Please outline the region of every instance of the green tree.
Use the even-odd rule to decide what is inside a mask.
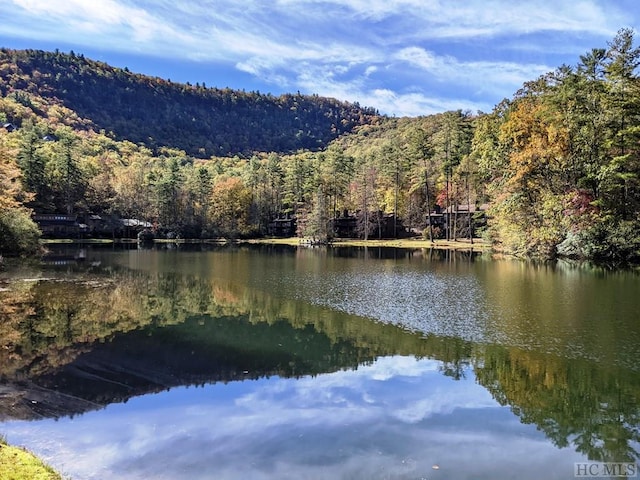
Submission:
[[[32,124],[28,123],[20,130],[21,140],[17,158],[22,173],[21,180],[25,190],[34,193],[34,197],[31,203],[33,207],[47,208],[47,204],[48,190],[45,172],[46,162],[40,148],[41,144],[41,132]]]
[[[189,212],[187,218],[196,231],[201,235],[203,231],[207,229],[210,206],[211,191],[213,184],[213,180],[212,175],[205,165],[197,165],[199,166],[187,169],[185,183],[185,212]]]
[[[404,187],[405,173],[408,169],[408,160],[401,148],[397,140],[394,140],[383,146],[378,161],[380,166],[379,170],[382,178],[383,184],[382,188],[385,192],[384,197],[385,199],[383,209],[386,212],[392,211],[394,216],[393,234],[394,238],[398,236],[398,221],[399,213],[404,202],[404,195],[402,195],[401,188]]]
[[[181,222],[181,216],[182,210],[181,199],[183,177],[180,166],[176,157],[170,157],[166,161],[156,172],[156,178],[154,186],[154,204],[160,224],[168,228],[177,228]]]
[[[370,234],[374,232],[378,222],[379,203],[377,194],[378,172],[371,161],[361,160],[356,167],[356,174],[351,186],[352,192],[351,197],[353,201],[353,210],[357,212],[357,232],[364,240],[368,240]]]
[[[318,190],[310,212],[306,216],[302,233],[304,237],[311,238],[313,242],[326,243],[331,239],[331,233],[329,230],[329,217],[327,209],[327,196],[322,188],[319,188]]]
[[[424,206],[421,212],[420,218],[427,218],[427,228],[430,242],[434,241],[434,234],[433,225],[429,216],[432,206],[435,205],[435,198],[433,194],[434,188],[429,186],[432,182],[433,170],[433,164],[432,159],[434,152],[429,133],[422,127],[418,126],[410,133],[408,148],[408,155],[412,162],[410,193],[414,191],[424,191]]]
[[[87,179],[81,170],[79,162],[78,137],[69,127],[62,127],[56,131],[56,135],[59,140],[54,142],[49,142],[51,146],[49,159],[46,165],[46,173],[50,189],[56,201],[56,209],[72,215],[78,203],[83,200],[87,183]]]
[[[312,184],[317,182],[317,178],[312,169],[312,164],[310,160],[310,155],[300,152],[286,158],[286,161],[283,166],[284,175],[283,182],[283,202],[286,213],[290,213],[297,214],[297,210],[304,207],[317,186]]]
[[[453,174],[456,168],[465,156],[469,154],[471,145],[473,132],[471,122],[471,117],[469,113],[458,110],[443,113],[439,117],[440,123],[437,132],[432,136],[436,155],[440,163],[444,180],[444,189],[442,193],[444,207],[455,215],[448,215],[448,224],[446,228],[447,239],[455,239],[456,235],[457,211],[460,199],[458,184],[454,182]]]
[[[354,165],[354,159],[337,146],[333,145],[320,155],[318,159],[318,173],[327,194],[328,206],[332,213],[333,218],[337,217],[340,208],[343,208],[348,201],[349,189],[349,184],[353,175]]]
[[[633,219],[640,205],[639,197],[640,193],[640,149],[638,145],[640,138],[640,87],[636,73],[640,62],[640,48],[634,46],[633,30],[621,29],[609,45],[606,55],[607,59],[605,74],[609,88],[606,102],[609,114],[610,132],[609,140],[612,150],[611,160],[601,169],[602,187],[604,195],[608,197],[607,207],[615,210],[625,220]]]

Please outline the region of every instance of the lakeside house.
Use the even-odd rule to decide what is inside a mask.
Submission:
[[[393,214],[386,214],[380,211],[371,213],[369,217],[369,238],[403,238],[407,236],[408,232],[400,218],[396,219]],[[338,216],[328,221],[328,228],[334,238],[362,238],[362,224],[363,220],[361,212],[357,212],[352,214],[345,210]],[[294,217],[287,216],[286,218],[279,218],[272,220],[269,224],[268,233],[273,236],[286,238],[296,236],[297,230],[300,225],[298,219]]]
[[[55,238],[74,238],[90,236],[100,238],[135,238],[140,231],[152,228],[152,224],[143,220],[129,218],[121,219],[116,216],[91,214],[86,216],[81,216],[74,214],[63,214],[57,213],[53,214],[35,213],[32,218],[41,231],[44,237]]]
[[[357,217],[354,215],[350,215],[346,209],[342,215],[338,216],[334,218],[330,221],[330,227],[333,231],[336,238],[348,238],[356,236],[357,228]]]
[[[284,218],[277,218],[271,221],[268,226],[268,234],[277,237],[287,238],[292,237],[296,235],[297,223],[297,219],[294,217],[288,216]]]
[[[486,227],[486,212],[488,208],[488,204],[483,204],[477,205],[473,203],[469,205],[465,204],[452,205],[443,210],[437,205],[432,212],[428,214],[426,220],[427,224],[426,229],[431,224],[434,228],[436,235],[442,238],[454,238],[458,237],[462,238],[471,236],[478,237],[480,230]],[[471,226],[471,232],[468,231]]]
[[[32,218],[39,228],[45,237],[76,237],[84,233],[88,232],[88,227],[86,224],[79,222],[77,215],[71,214],[34,214]]]

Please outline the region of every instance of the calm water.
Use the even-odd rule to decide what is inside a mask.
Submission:
[[[640,442],[640,275],[564,265],[540,266],[461,254],[385,249],[320,249],[277,247],[220,247],[202,251],[179,249],[144,250],[74,249],[55,251],[41,264],[23,265],[0,272],[0,432],[10,443],[26,446],[74,479],[573,479],[575,462],[639,462]]]

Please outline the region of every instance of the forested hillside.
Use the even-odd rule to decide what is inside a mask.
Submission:
[[[206,87],[203,83],[194,85],[173,83],[167,80],[137,74],[88,59],[81,55],[28,50],[22,51],[2,49],[0,53],[0,93],[4,96],[11,95],[29,107],[29,96],[42,97],[46,102],[59,103],[90,122],[92,128],[112,133],[114,139],[143,143],[150,148],[165,147],[178,148],[195,157],[206,158],[212,155],[247,154],[258,151],[292,152],[301,149],[317,149],[325,147],[331,140],[376,116],[376,112],[372,109],[323,97],[288,94],[277,97],[258,93]],[[75,127],[88,126],[76,123]]]
[[[363,237],[381,235],[380,222],[385,216],[402,219],[402,225],[429,238],[459,238],[473,232],[471,214],[487,207],[487,225],[474,233],[484,235],[500,252],[544,259],[565,256],[617,263],[640,262],[640,53],[631,30],[622,29],[605,48],[596,48],[579,58],[575,66],[564,66],[528,83],[489,113],[455,111],[417,118],[387,118],[350,104],[299,95],[276,97],[181,85],[137,75],[73,55],[4,51],[0,68],[0,121],[7,124],[0,132],[0,179],[4,187],[0,199],[0,251],[23,251],[37,239],[37,231],[29,218],[31,212],[137,219],[152,224],[156,235],[174,234],[198,238],[270,235],[274,219],[290,216],[298,220],[298,234],[323,239],[335,234],[333,219],[346,215],[355,222],[354,234]],[[226,114],[233,126],[218,126],[213,104]],[[430,224],[442,211],[450,213],[446,224]]]

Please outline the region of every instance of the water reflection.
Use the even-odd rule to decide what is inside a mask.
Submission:
[[[36,444],[35,449],[55,457],[61,453],[35,437],[63,435],[69,449],[111,458],[108,474],[121,478],[159,477],[157,472],[172,445],[180,444],[185,452],[166,467],[175,476],[215,471],[218,479],[244,468],[247,478],[294,478],[289,471],[316,478],[417,478],[430,475],[433,462],[457,468],[455,478],[466,478],[451,452],[467,448],[468,473],[505,471],[505,464],[491,466],[491,445],[510,449],[513,462],[532,467],[529,451],[537,449],[560,468],[556,476],[542,459],[530,478],[570,478],[575,460],[637,461],[639,436],[640,376],[633,364],[638,329],[633,312],[638,300],[623,293],[633,291],[633,277],[522,269],[520,265],[459,259],[435,260],[423,252],[370,256],[362,251],[329,253],[308,249],[270,248],[268,254],[256,249],[217,250],[210,252],[92,251],[81,261],[15,272],[0,293],[0,417],[5,423],[0,429]],[[190,468],[204,451],[215,451],[216,470]],[[582,301],[591,297],[597,303],[603,295],[615,295],[617,304],[600,307]],[[94,450],[124,443],[135,455]],[[523,425],[535,425],[534,432],[509,426],[514,413]],[[60,433],[46,421],[35,424],[15,421],[56,418]],[[536,429],[561,451],[542,448]],[[102,411],[80,423],[71,421],[74,415]],[[99,432],[104,437],[94,445],[86,438]],[[92,475],[80,465],[75,471],[85,479]],[[607,314],[612,317],[605,327],[598,324]],[[278,448],[296,460],[275,453]],[[112,429],[109,421],[126,427]]]
[[[210,385],[200,388],[177,388],[165,393],[133,398],[126,404],[108,406],[103,415],[89,414],[73,421],[39,422],[37,426],[9,425],[12,433],[29,441],[46,438],[42,453],[55,459],[79,478],[157,479],[316,478],[320,479],[377,478],[409,479],[422,478],[508,478],[509,472],[523,470],[517,477],[529,480],[570,478],[578,454],[548,446],[541,433],[515,424],[508,411],[496,407],[490,395],[472,382],[457,382],[439,374],[437,361],[407,357],[386,357],[358,369],[293,380],[278,378]],[[435,477],[433,465],[440,466]],[[67,449],[77,453],[65,456]],[[96,471],[97,457],[101,469]]]

